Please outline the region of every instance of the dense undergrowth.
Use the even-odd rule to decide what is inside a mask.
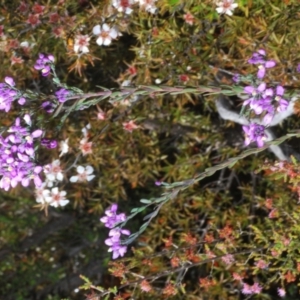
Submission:
[[[281,162],[268,150],[255,152],[202,177],[201,173],[245,152],[244,133],[241,125],[221,119],[215,107],[216,98],[222,89],[231,91],[228,101],[239,111],[242,105],[240,89],[235,89],[232,74],[256,74],[257,68],[247,62],[256,50],[265,49],[268,56],[276,61],[276,66],[268,71],[268,83],[284,86],[288,93],[299,93],[299,45],[300,7],[297,1],[238,0],[232,16],[218,13],[216,2],[209,0],[156,0],[150,8],[134,2],[131,14],[120,12],[111,4],[119,1],[66,0],[50,1],[5,1],[1,6],[0,33],[1,83],[6,76],[13,77],[19,89],[32,91],[25,106],[15,105],[9,112],[1,111],[2,134],[17,116],[29,114],[45,132],[45,138],[59,142],[57,148],[38,147],[36,161],[43,166],[60,159],[62,181],[56,178],[60,189],[66,191],[67,205],[59,208],[38,203],[33,183],[27,188],[20,185],[8,191],[1,190],[0,241],[0,299],[222,299],[297,299],[300,268],[299,241],[299,204],[298,137],[294,136],[282,144],[295,155],[290,162]],[[132,209],[150,205],[126,223],[126,228],[135,233],[150,219],[148,227],[128,245],[127,255],[118,260],[112,260],[105,241],[108,231],[99,220],[113,203],[118,203],[118,210],[129,216]],[[298,129],[299,104],[296,99],[293,115],[273,129],[278,138]],[[53,55],[56,75],[42,76],[34,64],[41,53]],[[70,180],[79,165],[92,167],[95,177],[88,181]],[[74,100],[57,101],[55,94],[59,85],[73,92]],[[124,94],[103,94],[80,101],[78,94],[120,92]],[[50,114],[40,107],[46,101],[56,104]],[[109,28],[109,33],[99,40],[99,30],[104,30],[103,23]],[[70,147],[64,152],[63,141]]]

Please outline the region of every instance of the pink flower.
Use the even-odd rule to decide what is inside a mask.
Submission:
[[[243,277],[239,274],[234,272],[232,275],[235,280],[242,281]]]
[[[249,285],[245,283],[243,283],[243,287],[242,292],[244,295],[249,295],[253,294],[252,289],[253,288]]]
[[[278,295],[281,297],[284,297],[286,295],[286,291],[282,288],[278,288],[277,291],[278,291]]]
[[[100,120],[105,120],[106,118],[106,114],[102,111],[100,112],[98,112],[97,115],[97,119]]]
[[[138,128],[139,126],[135,124],[133,120],[130,120],[132,121],[122,123],[123,127],[126,131],[132,132],[133,130]]]
[[[51,13],[49,16],[49,23],[56,24],[60,21],[60,16],[56,11],[55,13]]]
[[[25,13],[28,9],[28,3],[27,5],[25,1],[21,1],[21,2],[18,8],[16,9],[18,10],[22,13]]]
[[[33,26],[34,27],[38,25],[39,24],[41,24],[41,22],[39,18],[39,15],[37,14],[29,14],[28,20],[26,22]]]
[[[181,80],[184,84],[185,83],[189,81],[189,76],[185,74],[183,74],[179,75],[180,82]]]
[[[262,287],[256,282],[255,282],[252,287],[252,291],[254,294],[258,294],[261,293],[262,289]]]
[[[185,13],[183,17],[186,23],[190,25],[193,25],[194,23],[195,18],[194,17],[191,13]]]
[[[244,283],[243,282],[243,286],[242,293],[246,295],[258,294],[261,293],[262,288],[257,282],[252,285],[252,286],[248,284]]]
[[[82,153],[84,156],[88,154],[91,154],[93,152],[92,149],[92,142],[88,142],[88,139],[87,138],[83,138],[80,142],[80,146],[79,147],[82,152]]]
[[[256,266],[261,269],[266,269],[267,268],[269,264],[267,263],[263,260],[260,260],[256,262]]]
[[[14,55],[12,55],[11,58],[11,65],[18,64],[22,64],[24,61],[22,58]]]
[[[234,255],[228,254],[227,255],[222,257],[222,261],[227,265],[228,265],[232,264],[235,260],[233,256]]]
[[[32,8],[32,11],[36,14],[40,14],[44,11],[45,7],[45,6],[40,5],[37,3],[35,3]]]
[[[152,289],[152,288],[148,281],[144,280],[140,283],[140,287],[142,291],[146,292],[150,292]]]

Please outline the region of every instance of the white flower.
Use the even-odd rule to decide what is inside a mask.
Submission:
[[[60,166],[60,160],[56,159],[58,160],[55,160],[50,164],[44,166],[43,170],[46,176],[48,188],[53,186],[53,182],[57,180],[60,181],[64,180],[63,179],[63,175],[62,170]]]
[[[93,29],[93,34],[97,36],[98,36],[96,42],[99,46],[103,45],[107,46],[111,44],[112,40],[117,38],[119,34],[117,30],[113,27],[114,28],[110,28],[105,22],[102,26],[102,29],[100,25],[96,25]]]
[[[89,52],[89,47],[88,49],[90,37],[87,35],[81,35],[79,34],[75,36],[74,47],[74,51],[75,53],[79,53],[79,52],[84,54]]]
[[[85,138],[88,138],[88,130],[91,129],[91,124],[89,123],[81,130]]]
[[[31,118],[29,114],[25,114],[23,118],[25,121],[27,125],[31,126],[32,124]]]
[[[68,153],[69,149],[68,142],[69,138],[68,138],[65,140],[60,142],[59,145],[60,154],[59,157],[60,157],[65,154]]]
[[[83,167],[84,166],[79,166],[77,167],[77,171],[78,175],[77,176],[73,176],[70,178],[70,182],[77,182],[77,181],[81,182],[88,181],[92,180],[95,176],[94,174],[93,176],[93,171],[94,171],[93,167],[88,165],[89,166]]]
[[[133,3],[133,1],[131,0],[112,0],[112,5],[120,12],[124,12],[126,14],[131,14],[132,11],[131,6]]]
[[[238,7],[238,4],[233,2],[235,1],[233,0],[224,0],[216,3],[216,5],[219,7],[216,9],[219,14],[226,14],[230,16],[233,14],[232,11],[233,10],[237,7]]]
[[[49,205],[55,207],[64,206],[69,203],[69,199],[65,199],[66,193],[65,191],[59,191],[57,187],[55,187],[50,190],[52,191],[46,190],[44,190],[49,192],[45,192],[45,201],[49,203]]]
[[[20,46],[24,48],[29,48],[29,46],[30,46],[28,41],[24,41],[20,43]]]
[[[89,142],[88,140],[89,136],[89,132],[87,131],[92,127],[90,126],[92,125],[88,124],[82,129],[82,132],[84,136],[84,138],[82,138],[80,142],[80,146],[79,147],[82,152],[83,156],[84,155],[92,153],[92,142]]]
[[[47,184],[45,181],[38,189],[37,187],[35,191],[36,201],[38,203],[44,204],[46,203],[45,196],[47,196],[48,195],[50,191],[46,189],[45,188]]]
[[[29,43],[28,41],[24,41],[20,43],[20,47],[24,48],[24,50],[29,50],[35,46],[35,43]]]
[[[124,80],[121,85],[122,87],[126,87],[131,85],[131,80]]]
[[[141,7],[147,11],[153,14],[155,13],[157,8],[156,7],[154,3],[158,0],[135,0],[135,2],[139,3],[140,7]]]

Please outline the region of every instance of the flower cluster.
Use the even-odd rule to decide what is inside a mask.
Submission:
[[[268,87],[265,82],[261,81],[265,76],[266,70],[275,66],[276,62],[272,60],[267,60],[265,49],[260,49],[251,56],[247,63],[258,65],[257,78],[253,84],[245,87],[244,92],[248,97],[248,99],[244,101],[243,106],[248,106],[256,115],[264,117],[262,119],[263,126],[255,123],[248,126],[243,126],[243,129],[246,134],[245,145],[248,145],[252,142],[256,142],[259,148],[263,146],[265,137],[264,131],[266,126],[270,125],[276,113],[282,112],[287,110],[289,104],[288,100],[284,99],[284,88],[280,85],[273,87]]]
[[[65,177],[65,172],[62,168],[60,159],[55,159],[50,164],[44,165],[42,169],[45,177],[45,179],[41,186],[35,190],[36,197],[36,201],[43,206],[49,206],[59,207],[67,205],[70,201],[66,197],[66,193],[64,190],[60,191],[56,185],[63,181]],[[93,173],[94,170],[93,167],[89,165],[85,167],[81,166],[77,166],[77,175],[71,177],[70,182],[87,182],[92,180],[95,176]],[[90,135],[88,130],[91,128],[90,123],[82,129],[84,137],[80,142],[79,148],[84,155],[92,152],[92,142],[88,142]],[[68,153],[69,151],[68,139],[59,142],[59,150],[60,152],[59,157],[60,157]],[[42,139],[41,144],[49,148],[53,148],[58,145],[57,141],[48,139]]]
[[[14,88],[15,84],[13,78],[9,77],[5,77],[5,83],[0,83],[0,110],[5,110],[3,111],[8,112],[11,108],[12,102],[18,99],[18,103],[21,105],[24,105],[26,101],[24,97],[22,97],[18,91]]]
[[[120,255],[122,258],[127,251],[127,246],[122,244],[120,239],[122,234],[125,235],[130,235],[130,231],[126,229],[123,229],[119,227],[115,227],[116,224],[120,222],[124,222],[126,219],[125,213],[117,214],[117,208],[118,208],[117,204],[113,204],[109,210],[108,208],[105,212],[106,216],[103,217],[99,220],[106,225],[104,226],[111,229],[109,233],[109,238],[105,240],[105,244],[109,246],[110,247],[108,251],[113,253],[112,259],[117,259]]]
[[[0,174],[2,177],[0,181],[0,188],[1,188],[7,191],[12,187],[16,187],[19,182],[25,187],[29,185],[31,180],[33,180],[36,187],[38,187],[42,184],[42,180],[40,179],[39,174],[42,170],[42,167],[37,165],[35,161],[35,157],[34,140],[40,137],[44,132],[40,129],[32,131],[30,130],[31,120],[29,115],[25,115],[24,119],[27,125],[25,128],[21,124],[21,119],[17,118],[14,125],[7,130],[7,137],[0,136]]]
[[[286,110],[288,106],[289,102],[283,98],[284,92],[285,91],[283,87],[279,85],[274,88],[268,88],[265,82],[261,82],[257,87],[253,86],[246,86],[243,91],[251,97],[245,101],[244,100],[243,106],[248,105],[254,111],[256,115],[261,115],[259,114],[265,113],[263,121],[266,125],[270,124],[276,111],[278,112],[282,112]]]
[[[36,197],[36,201],[44,206],[48,206],[49,205],[55,207],[61,207],[66,205],[70,202],[66,197],[66,191],[62,190],[60,192],[59,187],[55,186],[57,183],[63,181],[64,177],[63,171],[61,167],[61,163],[59,159],[55,159],[51,164],[44,165],[43,170],[45,176],[45,180],[40,187],[35,190]],[[60,148],[61,152],[60,155],[61,156],[69,152],[68,140],[60,142]]]
[[[34,66],[35,69],[41,71],[41,73],[43,76],[47,76],[50,74],[51,70],[51,66],[54,62],[54,56],[50,54],[51,55],[39,54],[39,58],[36,62]]]

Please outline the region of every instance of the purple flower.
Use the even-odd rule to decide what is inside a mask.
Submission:
[[[5,83],[0,83],[0,110],[5,110],[3,111],[8,112],[11,108],[12,102],[18,99],[18,104],[22,105],[26,102],[25,98],[21,96],[21,94],[14,88],[15,84],[13,78],[9,77],[5,77]]]
[[[265,127],[263,125],[259,125],[255,123],[254,123],[247,126],[243,126],[243,129],[246,135],[245,141],[245,145],[247,146],[252,142],[256,142],[258,147],[262,147],[264,144],[264,139],[266,138],[264,130],[265,130]]]
[[[26,99],[23,97],[21,97],[20,99],[19,97],[18,104],[23,105],[26,103]]]
[[[68,96],[70,93],[69,91],[63,88],[62,88],[56,92],[55,91],[56,98],[57,96],[58,101],[62,103],[66,101],[67,94]]]
[[[128,235],[130,235],[130,231],[125,229],[117,228],[113,228],[115,229],[111,229],[109,233],[110,238],[106,239],[105,242],[106,245],[110,246],[108,252],[113,252],[113,259],[115,259],[119,257],[120,255],[122,258],[127,251],[127,247],[126,245],[122,245],[120,240],[121,236],[121,234]]]
[[[257,101],[262,100],[264,99],[263,95],[266,89],[266,83],[262,82],[258,87],[251,86],[247,86],[244,88],[244,92],[248,94],[249,94],[250,98],[244,101],[243,105],[248,105],[248,103],[251,109],[252,107]]]
[[[263,119],[263,121],[265,125],[269,125],[272,121],[275,114],[275,111],[273,106],[271,105],[267,105],[269,106],[266,106],[264,110],[266,111],[266,113]]]
[[[52,140],[44,138],[41,141],[41,145],[48,148],[48,149],[52,149],[57,147],[57,142],[56,140]]]
[[[38,58],[34,66],[35,69],[41,71],[42,76],[47,76],[50,74],[51,70],[51,64],[53,64],[54,60],[54,56],[50,54],[50,55],[39,54],[39,60]]]
[[[266,58],[266,54],[265,50],[261,49],[251,55],[253,56],[248,60],[249,65],[250,64],[258,64],[258,68],[257,77],[260,79],[264,78],[266,71],[266,69],[274,67],[276,64],[277,63],[273,60],[267,60]]]
[[[41,185],[42,182],[39,175],[43,167],[36,165],[34,154],[35,153],[34,140],[42,135],[44,131],[37,129],[32,132],[30,128],[31,122],[30,116],[26,114],[23,119],[26,123],[25,127],[22,126],[20,117],[15,120],[15,124],[8,129],[6,137],[0,136],[0,176],[2,177],[0,181],[0,188],[1,188],[7,191],[12,187],[12,188],[16,187],[19,182],[24,186],[28,186],[32,179],[37,187]]]
[[[4,81],[10,86],[13,86],[11,87],[15,86],[15,83],[13,78],[9,77],[5,77]]]
[[[54,112],[55,106],[52,102],[48,101],[44,101],[46,102],[43,102],[41,106],[47,113],[51,113]]]
[[[265,50],[261,49],[256,52],[254,52],[252,56],[248,61],[249,64],[261,64],[265,62],[265,58],[266,54]]]
[[[300,72],[300,64],[298,64],[296,70],[299,74]]]
[[[235,75],[234,73],[234,76],[232,78],[233,81],[238,84],[241,80],[241,76],[240,75],[236,73]]]
[[[112,245],[108,250],[108,252],[113,252],[113,256],[112,257],[113,259],[117,259],[120,256],[121,257],[125,256],[124,255],[127,251],[127,246],[122,245],[118,243],[116,243]]]
[[[119,227],[113,228],[117,223],[127,220],[125,214],[121,213],[122,214],[117,214],[117,204],[113,204],[109,210],[108,208],[105,212],[106,216],[103,217],[99,220],[107,227],[112,229],[109,232],[109,238],[105,240],[105,244],[109,246],[108,252],[112,252],[113,254],[112,258],[115,259],[119,257],[120,255],[122,258],[127,251],[127,246],[121,243],[121,236],[124,235],[130,235],[130,231],[126,229],[123,229]]]
[[[113,204],[109,210],[108,208],[105,212],[106,216],[103,217],[99,220],[106,225],[104,226],[108,228],[113,228],[117,223],[122,222],[126,220],[126,217],[124,213],[118,214],[118,216],[116,212],[118,207],[117,204]]]
[[[280,85],[276,87],[276,94],[274,100],[278,102],[278,104],[277,111],[280,112],[285,111],[287,109],[288,105],[289,104],[287,100],[282,98],[282,97],[284,94],[284,88]]]
[[[41,186],[42,185],[42,181],[40,177],[39,178],[39,173],[41,172],[43,168],[40,166],[36,166],[33,171],[29,176],[23,178],[21,183],[22,183],[23,186],[26,187],[30,184],[30,180],[33,179],[34,183],[37,188]]]
[[[275,61],[266,61],[265,63],[258,66],[258,67],[257,77],[260,79],[264,78],[266,72],[266,68],[271,68],[275,66],[276,65]]]

